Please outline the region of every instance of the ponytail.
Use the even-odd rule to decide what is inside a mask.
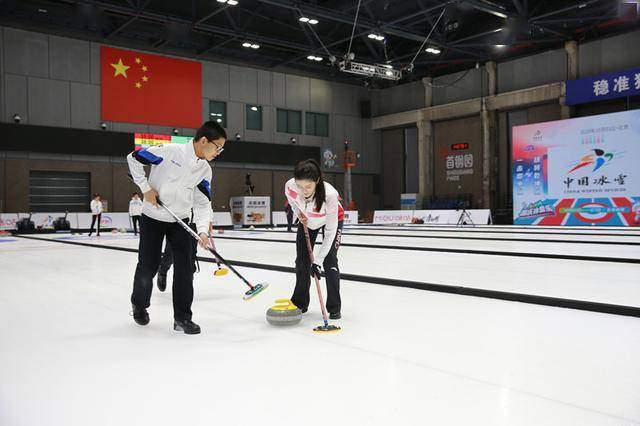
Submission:
[[[320,211],[321,207],[325,203],[326,195],[324,183],[323,174],[319,164],[315,159],[311,159],[301,161],[297,164],[294,170],[294,178],[297,180],[308,180],[316,182],[316,188],[314,198],[315,196],[316,211]]]

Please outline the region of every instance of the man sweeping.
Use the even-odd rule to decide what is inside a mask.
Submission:
[[[192,321],[193,281],[193,262],[191,237],[157,201],[158,199],[187,223],[191,214],[203,247],[208,245],[208,227],[212,216],[210,186],[212,171],[209,163],[221,153],[226,142],[226,132],[220,125],[212,121],[207,121],[199,128],[192,142],[183,145],[171,144],[151,147],[132,152],[127,158],[132,178],[144,194],[143,210],[140,222],[140,232],[139,253],[131,298],[134,321],[140,325],[147,325],[150,321],[148,312],[153,286],[153,278],[159,266],[163,241],[165,237],[173,249],[174,269],[172,289],[174,317],[174,330],[190,334],[200,334],[200,327]],[[144,165],[150,165],[149,178],[145,175]]]

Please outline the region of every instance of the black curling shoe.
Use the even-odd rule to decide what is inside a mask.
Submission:
[[[150,320],[149,315],[146,309],[144,308],[138,308],[134,305],[132,305],[132,311],[133,317],[136,323],[143,326],[148,324]]]
[[[339,312],[335,313],[330,313],[329,318],[333,320],[337,320],[341,319],[341,313]]]
[[[201,331],[200,326],[189,320],[176,321],[174,323],[174,331],[182,331],[186,334],[199,334]]]
[[[167,282],[167,278],[166,274],[164,274],[158,273],[157,278],[157,286],[159,290],[159,291],[164,292],[166,289]]]

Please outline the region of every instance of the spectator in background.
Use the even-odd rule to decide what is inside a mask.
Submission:
[[[137,228],[142,214],[143,204],[142,200],[140,198],[139,194],[134,192],[130,201],[129,206],[129,212],[132,222],[135,236],[138,234]]]
[[[92,220],[89,235],[90,237],[92,234],[94,225],[97,220],[97,236],[100,236],[100,230],[101,214],[103,210],[103,206],[101,200],[100,195],[96,193],[97,194],[93,194],[93,198],[90,203],[90,207],[92,215]]]

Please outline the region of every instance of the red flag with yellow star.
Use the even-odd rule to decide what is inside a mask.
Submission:
[[[101,46],[101,120],[162,125],[174,127],[197,128],[201,125],[202,116],[201,87],[201,66],[199,62],[177,59]]]

